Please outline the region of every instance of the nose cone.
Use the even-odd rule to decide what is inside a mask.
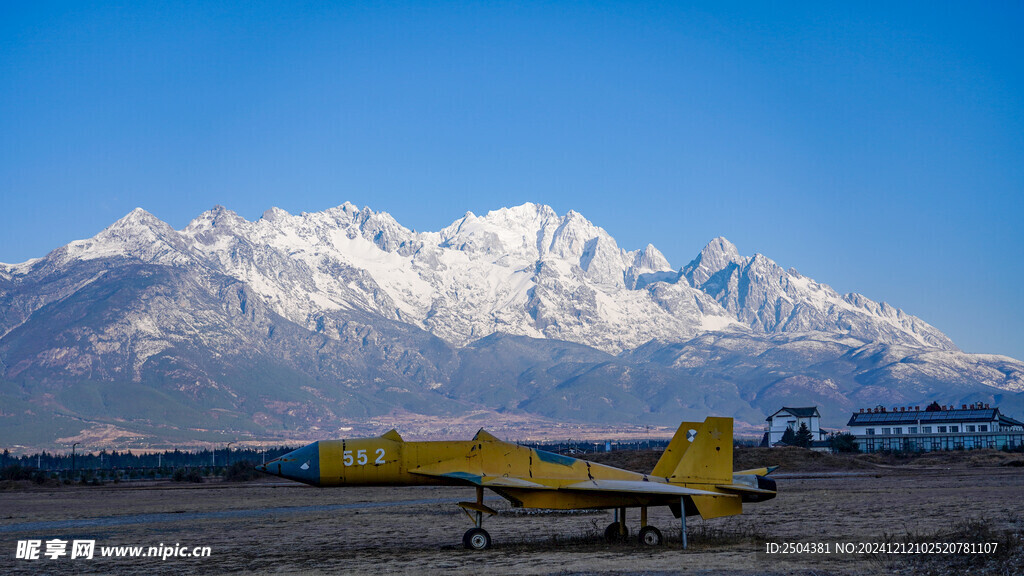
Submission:
[[[315,442],[271,461],[264,466],[259,466],[260,470],[270,474],[312,485],[320,485],[319,443]]]

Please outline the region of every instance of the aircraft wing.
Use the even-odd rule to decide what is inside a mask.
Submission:
[[[564,490],[633,493],[657,494],[683,496],[726,496],[721,493],[690,488],[659,482],[624,480],[588,480],[586,481],[558,487]]]
[[[459,480],[463,481],[469,484],[486,487],[501,488],[553,489],[553,487],[517,477],[499,476],[489,476],[456,470],[453,465],[443,462],[438,465],[418,467],[409,471],[414,474]]]
[[[519,478],[507,477],[483,476],[480,484],[485,487],[523,488],[538,489],[550,489],[550,487],[542,484]]]
[[[632,480],[604,480],[600,479],[581,481],[562,478],[536,478],[526,479],[518,477],[481,475],[456,469],[456,463],[447,461],[411,469],[409,473],[463,481],[468,484],[491,488],[514,488],[540,490],[557,490],[657,494],[679,496],[701,496],[724,497],[729,496],[723,493],[684,487],[661,482]]]

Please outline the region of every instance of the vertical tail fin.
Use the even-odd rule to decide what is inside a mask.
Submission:
[[[676,466],[668,478],[670,482],[687,483],[731,484],[733,476],[733,418],[709,417],[696,429],[696,434],[680,452],[681,456]]]
[[[699,422],[682,422],[659,460],[652,471],[651,476],[663,477],[668,478],[676,468],[689,447],[694,434],[696,434],[703,424]]]
[[[683,422],[672,439],[664,454],[655,467],[652,475],[665,477],[672,483],[692,484],[732,485],[733,481],[733,418],[707,417],[703,423]],[[692,502],[698,513],[705,519],[734,515],[742,513],[742,497],[734,494],[696,495],[683,498]]]

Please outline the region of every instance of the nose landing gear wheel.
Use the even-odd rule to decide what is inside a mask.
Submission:
[[[464,546],[468,549],[477,550],[481,550],[489,548],[491,545],[491,538],[485,530],[481,528],[472,528],[465,533],[463,539]]]
[[[656,528],[652,526],[645,526],[639,531],[638,538],[641,544],[648,546],[660,546],[663,542],[663,537],[661,532]]]
[[[614,522],[609,524],[604,533],[604,535],[606,542],[610,543],[625,542],[628,538],[628,526],[625,530],[625,534],[620,534],[620,525],[618,522]]]

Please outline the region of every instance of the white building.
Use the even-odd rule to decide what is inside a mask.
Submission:
[[[766,429],[767,441],[767,446],[774,446],[781,441],[786,429],[792,429],[795,434],[800,428],[801,424],[806,424],[812,435],[812,441],[817,442],[826,440],[826,433],[820,429],[820,414],[816,407],[800,407],[796,408],[784,407],[766,419],[767,423]]]
[[[980,448],[1011,448],[1024,445],[1024,423],[1000,414],[998,408],[991,408],[986,404],[963,405],[960,409],[934,404],[923,411],[918,406],[906,407],[863,409],[853,414],[848,424],[851,433],[856,437],[859,448],[862,452],[890,450],[926,451]]]

